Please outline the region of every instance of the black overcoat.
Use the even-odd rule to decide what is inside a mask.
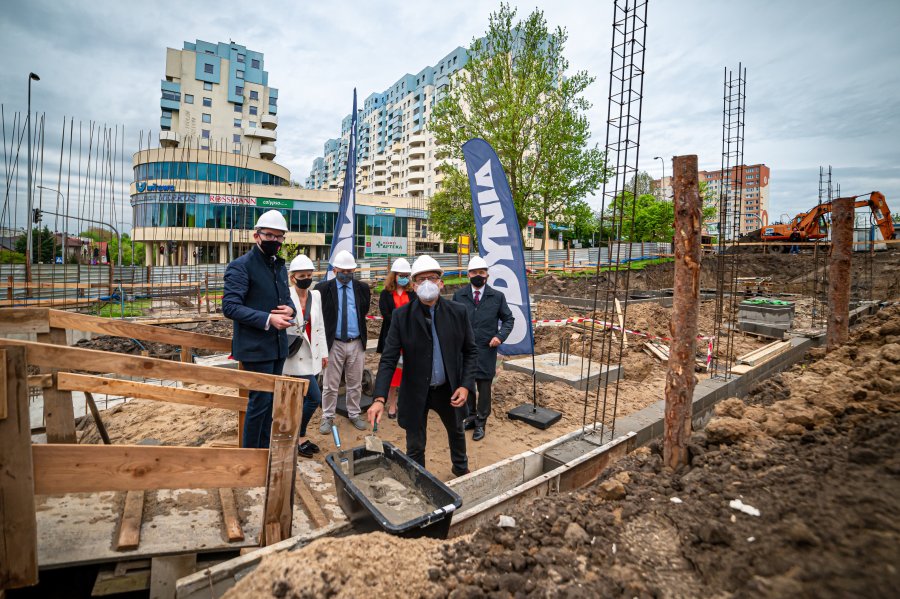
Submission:
[[[478,358],[475,376],[476,380],[492,379],[496,373],[497,348],[490,348],[489,341],[496,336],[503,343],[512,331],[514,326],[514,317],[508,305],[504,294],[485,283],[478,305],[476,307],[471,285],[467,285],[455,291],[453,300],[466,307],[472,327],[478,354]]]

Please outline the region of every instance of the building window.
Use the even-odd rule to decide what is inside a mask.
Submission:
[[[202,138],[205,139],[209,139],[210,137],[210,130],[204,129],[202,131]]]
[[[166,91],[162,91],[162,99],[165,99],[175,101],[180,101],[181,97],[180,93],[176,92]]]
[[[233,142],[236,143],[240,143],[241,139],[241,138],[240,134],[233,134]]]
[[[185,94],[184,98],[184,102],[187,104],[192,104],[194,103],[194,99],[193,95]]]
[[[250,94],[250,99],[253,100],[258,100],[258,92],[256,91],[251,91]]]
[[[242,120],[240,119],[234,119],[234,127],[240,128],[242,125]]]
[[[250,128],[256,128],[257,125],[256,122],[252,121],[249,124]]]
[[[208,97],[204,97],[203,100],[203,106],[206,107],[211,107],[212,105],[212,99]]]
[[[204,90],[207,91],[211,91],[212,89],[212,83],[208,82],[204,82]]]
[[[259,69],[260,67],[260,61],[257,59],[251,59],[251,67],[255,69]]]
[[[237,62],[240,63],[245,63],[245,55],[241,54],[238,54],[237,57]]]
[[[242,79],[244,78],[244,71],[242,70],[237,70],[236,73],[237,78]]]
[[[204,67],[204,72],[208,74],[210,74],[214,73],[214,65],[210,64],[205,64]]]
[[[234,112],[239,113],[243,112],[242,111],[242,105],[238,104],[234,104]]]
[[[258,110],[256,106],[250,106],[249,109],[249,114],[252,115],[256,115],[258,114]]]
[[[240,96],[244,95],[243,94],[244,88],[241,86],[235,86],[235,95]]]
[[[207,113],[203,113],[202,116],[202,122],[205,123],[211,123],[211,114]]]

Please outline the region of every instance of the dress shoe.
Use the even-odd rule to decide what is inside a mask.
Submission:
[[[388,412],[387,416],[388,416],[389,419],[393,420],[397,418],[397,412],[392,412],[394,413]]]
[[[484,427],[479,426],[475,426],[474,431],[473,438],[472,436],[473,441],[478,441],[482,440],[485,436],[485,431]]]
[[[464,424],[464,430],[472,430],[476,427],[475,420],[475,416],[471,416],[466,418],[465,418],[463,422]]]
[[[299,445],[297,448],[297,452],[299,456],[305,458],[309,459],[313,458],[313,452],[303,447],[303,445]]]
[[[452,466],[451,471],[453,475],[459,477],[470,473],[470,470],[467,468],[462,470],[455,468],[457,467],[453,467]]]
[[[314,454],[320,453],[320,447],[308,440],[307,440],[298,446],[305,451]]]

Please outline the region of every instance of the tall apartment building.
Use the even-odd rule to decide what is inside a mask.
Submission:
[[[161,82],[160,146],[164,148],[189,147],[244,155],[267,160],[274,159],[276,152],[277,105],[278,90],[268,86],[268,74],[264,69],[264,55],[235,43],[211,43],[198,40],[194,43],[185,42],[182,50],[167,48],[165,77]]]
[[[724,186],[731,186],[732,192],[736,194],[740,183],[739,206],[739,221],[740,235],[753,231],[762,227],[768,219],[769,202],[770,192],[769,188],[770,170],[764,163],[754,165],[733,167],[730,171],[699,171],[699,181],[707,183],[710,194],[717,201]],[[718,235],[718,215],[704,223],[704,228],[712,235]],[[729,207],[728,211],[733,214],[736,207]],[[737,181],[742,172],[742,181]],[[727,235],[732,234],[728,230]]]
[[[358,113],[358,153],[357,192],[419,198],[431,198],[444,176],[436,170],[442,161],[436,155],[436,146],[427,126],[433,108],[449,85],[451,76],[462,68],[468,60],[465,48],[458,47],[431,66],[427,66],[415,74],[406,74],[383,92],[369,94]],[[342,120],[341,137],[325,142],[323,155],[314,160],[306,185],[309,189],[341,189],[346,164],[351,114]]]

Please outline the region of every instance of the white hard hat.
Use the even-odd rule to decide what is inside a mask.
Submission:
[[[424,255],[417,258],[412,265],[411,270],[411,276],[414,277],[418,274],[425,272],[438,272],[442,275],[444,270],[432,256]]]
[[[255,225],[255,229],[266,228],[287,232],[289,228],[283,215],[277,210],[272,209],[262,214]]]
[[[347,269],[354,269],[358,266],[352,254],[346,250],[340,250],[333,258],[331,262],[332,266],[336,268]]]
[[[404,258],[399,258],[393,262],[391,266],[391,272],[400,273],[409,273],[411,270],[410,263]]]
[[[481,257],[476,255],[471,257],[468,264],[467,271],[470,271],[480,269],[489,269],[487,262]]]
[[[300,254],[292,260],[289,266],[289,272],[302,271],[308,271],[315,270],[314,264],[308,256]]]

